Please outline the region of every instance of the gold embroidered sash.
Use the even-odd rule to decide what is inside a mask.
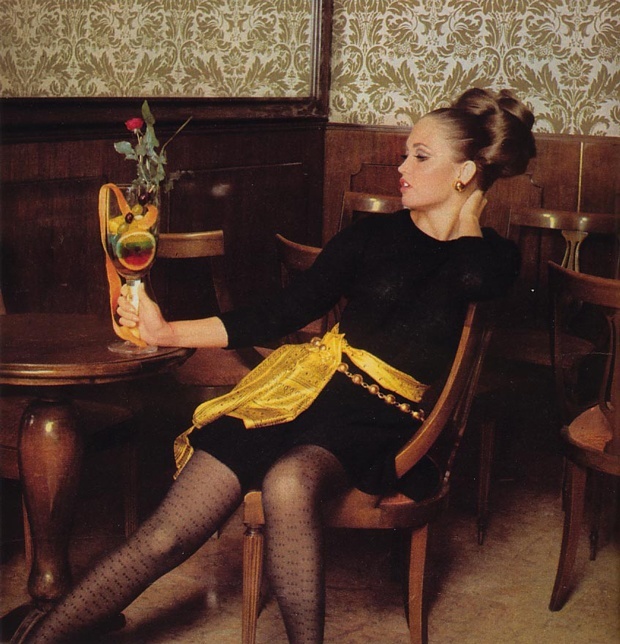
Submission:
[[[420,383],[411,376],[389,365],[366,351],[354,348],[348,344],[336,325],[319,342],[285,345],[275,350],[260,364],[242,379],[229,393],[199,405],[193,414],[193,426],[174,440],[174,453],[178,475],[193,453],[188,437],[195,429],[202,427],[220,417],[226,415],[242,420],[246,428],[250,429],[289,422],[298,416],[309,407],[336,371],[344,352],[355,365],[383,387],[413,402],[419,402],[428,386]]]

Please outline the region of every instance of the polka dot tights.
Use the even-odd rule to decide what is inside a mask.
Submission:
[[[80,640],[75,637],[120,612],[157,579],[187,559],[231,516],[242,500],[242,491],[236,476],[230,469],[205,452],[197,451],[154,513],[123,545],[100,561],[34,628],[24,640],[30,644],[55,644]],[[267,571],[282,613],[289,641],[293,644],[320,644],[323,640],[325,595],[324,591],[323,550],[320,509],[321,503],[346,485],[346,475],[338,460],[323,448],[309,445],[295,448],[274,464],[263,480],[263,500],[266,519],[266,549]]]

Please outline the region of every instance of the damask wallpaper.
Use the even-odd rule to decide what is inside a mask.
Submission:
[[[537,116],[536,129],[542,132],[620,135],[620,2],[616,0],[410,0],[337,0],[334,18],[331,109],[331,121],[388,125],[409,125],[421,115],[473,85],[497,89],[512,88],[533,107]]]
[[[331,121],[386,125],[409,125],[427,111],[438,106],[473,85],[495,89],[512,88],[535,109],[537,131],[569,134],[620,135],[620,2],[616,0],[406,0],[335,0],[331,93]]]
[[[371,125],[406,125],[473,85],[494,88],[511,87],[535,109],[538,132],[620,136],[620,2],[616,0],[334,0],[330,121]],[[310,94],[313,7],[319,0],[0,0],[0,96],[131,96],[238,97],[298,97]]]
[[[5,96],[99,96],[270,97],[309,96],[311,86],[312,0],[0,0],[0,95]]]

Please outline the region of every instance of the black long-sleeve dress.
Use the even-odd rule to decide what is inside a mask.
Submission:
[[[262,305],[230,312],[221,316],[229,336],[229,348],[259,344],[295,331],[324,314],[344,296],[347,302],[338,329],[353,347],[363,349],[431,387],[422,408],[432,400],[446,375],[456,351],[468,302],[498,297],[507,291],[519,271],[519,255],[516,246],[490,229],[483,229],[483,237],[464,237],[449,241],[438,241],[416,228],[407,210],[389,215],[367,217],[339,233],[326,246],[313,265],[290,286]],[[190,435],[191,446],[207,451],[233,469],[244,487],[258,485],[273,462],[297,444],[316,444],[328,449],[341,461],[353,485],[369,493],[383,493],[396,483],[394,456],[419,426],[418,422],[351,383],[345,375],[336,373],[308,410],[289,423],[247,430],[241,421],[225,416]],[[416,498],[427,495],[438,482],[436,472],[423,460],[409,479],[408,493]]]

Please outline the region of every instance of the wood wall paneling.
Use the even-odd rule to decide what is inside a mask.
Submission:
[[[45,312],[105,312],[107,308],[107,285],[105,279],[103,251],[100,240],[95,198],[102,180],[98,177],[80,177],[69,179],[45,179],[5,183],[2,192],[0,252],[2,271],[2,286],[8,312],[40,311]]]
[[[313,120],[288,123],[223,124],[187,131],[170,146],[168,172],[178,177],[168,198],[163,230],[224,228],[226,235],[228,276],[239,305],[264,297],[279,281],[274,242],[276,231],[307,243],[320,244],[323,153],[323,127]],[[114,151],[112,143],[122,137],[114,135],[92,140],[50,140],[37,143],[4,141],[1,160],[3,184],[0,199],[2,251],[2,285],[10,310],[106,311],[103,257],[98,234],[97,197],[99,186],[106,181],[130,182],[136,167]],[[199,302],[212,301],[199,287],[194,297],[185,298],[184,314],[196,316],[208,313]],[[153,281],[160,304],[174,290],[160,277]]]
[[[565,137],[550,137],[538,136],[536,140],[537,146],[537,156],[532,160],[530,165],[534,183],[542,187],[542,206],[566,210],[571,210],[577,207],[580,159],[580,142],[577,138]]]
[[[581,210],[593,212],[617,212],[617,196],[619,192],[620,140],[612,137],[589,137],[550,135],[537,135],[537,156],[531,161],[527,176],[498,181],[489,193],[489,211],[485,215],[491,225],[502,223],[499,209],[509,211],[511,207],[539,204],[544,207],[563,209],[577,209],[579,196],[581,191]],[[375,128],[330,124],[326,131],[323,239],[328,239],[334,234],[342,192],[350,189],[382,192],[386,194],[398,194],[398,168],[408,131],[397,128]]]
[[[620,214],[620,139],[593,138],[583,142],[583,161],[581,201],[581,210],[587,212],[604,212]]]
[[[343,193],[348,190],[364,191],[392,195],[399,195],[398,174],[397,168],[401,163],[408,131],[394,128],[367,128],[359,126],[347,126],[329,125],[326,132],[325,155],[325,172],[323,206],[323,243],[329,240],[337,231]]]
[[[293,239],[317,242],[319,214],[315,207],[314,222],[310,223],[311,187],[308,182],[308,168],[298,161],[289,163],[230,168],[216,168],[182,172],[169,196],[170,223],[168,228],[173,231],[223,229],[225,234],[227,279],[234,301],[238,303],[251,303],[267,297],[280,284],[274,241],[277,231]]]

